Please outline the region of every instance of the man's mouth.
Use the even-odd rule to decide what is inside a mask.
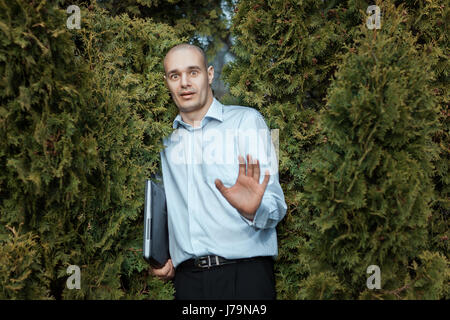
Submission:
[[[192,97],[195,93],[196,92],[187,92],[179,94],[185,99],[188,99]]]

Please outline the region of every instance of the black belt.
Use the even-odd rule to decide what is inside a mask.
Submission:
[[[238,259],[226,259],[222,257],[214,255],[206,255],[208,256],[197,257],[199,258],[191,259],[187,260],[181,263],[177,266],[176,270],[185,269],[189,269],[201,271],[202,270],[229,264],[233,264],[246,261],[252,261],[272,259],[268,256]]]

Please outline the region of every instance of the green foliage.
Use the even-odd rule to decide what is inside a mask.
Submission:
[[[5,233],[5,228],[2,228],[0,235],[0,283],[2,284],[0,288],[0,299],[50,299],[49,290],[42,290],[41,285],[49,282],[48,275],[41,271],[40,249],[37,241],[37,236],[29,232],[25,234],[21,234],[13,228],[6,226],[13,235]]]
[[[34,5],[24,1],[1,2],[1,34],[0,73],[2,77],[0,93],[0,218],[1,224],[17,228],[21,223],[23,233],[37,235],[36,245],[31,248],[38,251],[35,259],[40,259],[41,269],[34,269],[37,278],[41,278],[44,272],[47,280],[39,284],[42,293],[50,290],[58,268],[63,265],[68,265],[71,258],[71,248],[79,246],[78,229],[82,222],[79,215],[86,201],[86,173],[100,165],[95,139],[81,124],[82,115],[89,106],[89,95],[83,84],[87,79],[87,69],[75,61],[73,53],[75,47],[65,27],[65,14],[52,4]]]
[[[408,8],[403,14],[409,13],[407,22],[412,31],[417,37],[422,50],[434,59],[430,59],[431,67],[435,74],[431,87],[439,107],[439,130],[434,134],[433,139],[439,150],[439,157],[432,163],[435,167],[435,174],[433,178],[436,193],[436,197],[433,207],[433,214],[429,224],[429,232],[430,238],[429,245],[431,250],[438,248],[442,254],[447,255],[449,250],[448,243],[450,224],[449,216],[450,208],[450,178],[449,174],[450,152],[450,137],[449,132],[450,126],[449,107],[450,103],[449,76],[450,65],[449,39],[450,30],[447,22],[450,18],[450,8],[447,1],[416,1],[412,3],[406,1]]]
[[[97,1],[98,5],[107,10],[110,15],[115,16],[119,16],[125,13],[133,18],[151,18],[154,22],[167,24],[173,27],[178,36],[182,38],[188,38],[190,42],[204,48],[208,58],[213,58],[224,43],[231,47],[229,36],[229,28],[225,17],[224,8],[232,6],[232,0],[197,0],[193,1],[171,0],[104,0],[102,1]],[[66,6],[76,3],[83,3],[83,0],[76,1],[68,0],[63,1]]]
[[[142,212],[144,179],[157,170],[162,137],[172,130],[169,120],[177,109],[168,103],[170,98],[162,82],[162,61],[165,51],[180,41],[170,27],[147,20],[131,19],[126,16],[111,18],[97,7],[82,11],[83,29],[70,31],[65,26],[67,15],[52,2],[42,6],[24,1],[15,1],[7,6],[3,2],[1,40],[0,69],[2,76],[0,132],[1,138],[0,151],[1,223],[13,227],[23,223],[24,234],[34,234],[37,240],[23,244],[33,256],[33,263],[43,267],[30,269],[35,275],[23,278],[23,286],[32,288],[23,293],[33,292],[36,285],[42,293],[48,292],[54,298],[114,299],[130,297],[137,299],[170,297],[171,286],[148,276],[146,264],[139,253],[130,254],[130,249],[142,248]],[[65,289],[66,269],[71,264],[81,266],[81,290]],[[6,280],[10,277],[3,268],[1,278]]]
[[[296,298],[303,299],[325,300],[338,299],[343,299],[345,296],[345,289],[336,275],[331,272],[319,272],[321,273],[314,274],[302,281],[300,285],[300,289]]]
[[[305,185],[304,201],[317,209],[309,218],[312,226],[307,233],[311,245],[305,247],[304,253],[311,258],[311,276],[324,271],[334,272],[347,288],[345,293],[347,298],[357,298],[365,286],[366,268],[373,264],[380,266],[382,274],[382,290],[371,293],[373,298],[392,298],[392,294],[406,283],[422,288],[422,292],[407,290],[395,297],[420,298],[440,298],[447,280],[444,276],[446,269],[445,258],[423,252],[427,242],[427,223],[432,214],[431,206],[434,195],[431,178],[434,172],[432,163],[437,157],[437,149],[431,138],[438,129],[436,100],[430,87],[433,76],[428,57],[416,49],[416,39],[411,35],[398,12],[402,9],[382,4],[384,26],[378,31],[369,30],[363,25],[355,42],[355,48],[349,48],[329,90],[327,108],[323,111],[322,126],[328,142],[316,151],[313,158],[313,166]],[[427,276],[412,278],[409,269],[417,257],[422,257],[429,264],[425,268]]]
[[[171,47],[184,41],[201,45],[211,58],[223,42],[231,46],[230,31],[236,40],[232,50],[237,58],[222,71],[231,91],[221,102],[255,107],[263,114],[270,128],[279,129],[280,145],[279,175],[289,209],[278,228],[279,254],[276,269],[278,299],[440,299],[449,297],[448,238],[449,234],[448,33],[449,6],[443,1],[401,1],[402,5],[381,4],[382,30],[367,30],[365,23],[369,2],[360,0],[335,1],[245,0],[237,2],[231,28],[225,24],[222,4],[230,7],[233,1],[125,0],[94,1],[86,8],[85,1],[50,1],[36,3],[24,0],[0,1],[0,299],[173,299],[173,286],[151,276],[142,255],[142,209],[145,178],[158,171],[162,137],[172,133],[171,123],[178,111],[164,85],[162,58]],[[67,30],[65,9],[73,3],[81,7],[81,30]],[[369,290],[366,286],[368,265],[380,265],[382,290]],[[67,266],[78,265],[81,269],[81,290],[66,289]],[[207,44],[199,43],[202,36],[207,38]]]

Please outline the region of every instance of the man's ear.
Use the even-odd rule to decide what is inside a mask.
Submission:
[[[212,84],[214,77],[214,68],[213,66],[209,66],[208,69],[208,81],[210,85]]]

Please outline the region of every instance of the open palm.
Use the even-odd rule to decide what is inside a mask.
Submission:
[[[215,179],[215,184],[218,189],[231,205],[239,211],[241,215],[250,220],[253,220],[256,211],[260,205],[264,193],[270,177],[269,171],[266,170],[264,179],[261,184],[259,183],[260,175],[260,168],[258,159],[255,164],[251,156],[247,154],[247,162],[248,166],[246,175],[246,165],[243,157],[239,154],[239,172],[237,180],[235,184],[229,188],[225,187],[220,179]]]

